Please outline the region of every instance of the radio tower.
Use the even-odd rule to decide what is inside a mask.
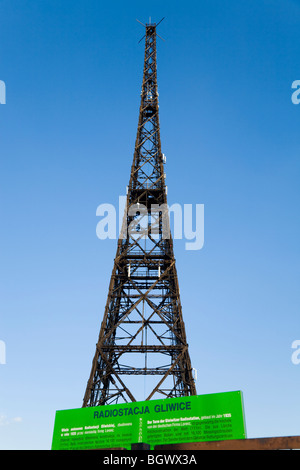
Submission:
[[[138,128],[127,196],[127,203],[113,267],[106,306],[90,374],[83,402],[83,407],[105,405],[121,402],[137,402],[137,396],[144,391],[144,400],[155,398],[166,398],[196,395],[196,391],[182,314],[178,280],[171,236],[169,232],[169,213],[165,209],[167,205],[167,197],[164,168],[165,158],[161,151],[157,78],[156,47],[156,24],[146,23],[144,67]],[[135,376],[147,376],[147,393],[145,389],[145,380],[136,380]]]

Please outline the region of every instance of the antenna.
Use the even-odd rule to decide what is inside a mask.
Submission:
[[[155,25],[157,26],[166,18],[164,17]]]
[[[154,26],[156,27],[166,18],[164,17]],[[146,27],[146,25],[137,19],[135,20],[140,23],[142,26]],[[165,41],[165,39],[161,37],[161,36],[156,33],[156,34],[161,40]],[[138,42],[139,43],[145,38],[145,34]],[[149,17],[149,23],[151,26],[151,17]]]
[[[146,27],[146,25],[142,23],[142,22],[137,19],[135,20],[138,22],[145,27]]]
[[[156,25],[156,28],[165,18],[164,16]],[[159,35],[156,33],[158,37],[164,41],[166,40],[164,39]]]
[[[156,33],[157,36],[164,41],[165,41],[165,39],[161,37],[161,36]]]
[[[145,27],[146,27],[146,25],[142,23],[142,22],[137,19],[135,20],[138,22]],[[144,39],[145,35],[137,42],[139,43]]]

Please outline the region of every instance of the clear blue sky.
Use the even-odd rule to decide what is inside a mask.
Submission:
[[[50,449],[55,410],[81,406],[103,314],[116,245],[116,241],[100,241],[96,236],[96,207],[102,203],[117,203],[119,195],[124,195],[129,176],[136,134],[144,52],[143,27],[135,21],[159,20],[166,17],[159,27],[159,33],[166,41],[158,41],[158,73],[162,148],[167,157],[166,167],[169,203],[205,204],[205,245],[201,251],[186,251],[182,240],[174,244],[185,322],[193,367],[198,370],[197,390],[199,394],[243,390],[248,437],[300,435],[300,367],[291,363],[292,342],[300,338],[299,312],[300,236],[299,210],[300,198],[300,107],[291,102],[292,82],[300,79],[300,0],[207,0],[178,2],[153,0],[150,7],[139,1],[45,0],[41,1],[1,0],[0,5],[0,80],[6,81],[6,105],[0,105],[0,215],[1,219],[0,282],[0,339],[6,343],[6,365],[0,365],[0,449]]]

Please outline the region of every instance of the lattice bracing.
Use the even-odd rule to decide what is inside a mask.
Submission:
[[[146,24],[144,68],[137,134],[128,190],[126,209],[113,267],[106,306],[84,399],[83,406],[95,406],[123,402],[136,401],[143,383],[135,381],[137,376],[148,376],[148,389],[144,399],[175,397],[195,395],[196,391],[182,314],[177,273],[170,231],[164,168],[164,157],[161,150],[157,77],[156,46],[156,24]]]

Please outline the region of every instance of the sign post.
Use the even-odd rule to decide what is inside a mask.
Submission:
[[[246,439],[246,433],[242,392],[238,391],[158,400],[94,407],[87,407],[76,409],[57,411],[56,414],[52,445],[52,450],[70,450],[115,448],[119,447],[130,449],[132,444],[143,443],[149,444],[152,450],[155,445],[236,439]]]

